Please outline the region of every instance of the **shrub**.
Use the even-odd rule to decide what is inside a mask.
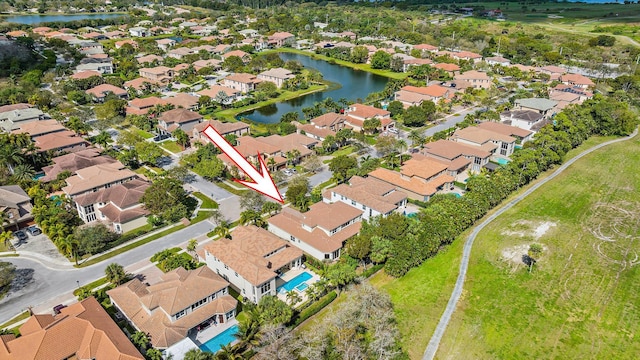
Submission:
[[[317,313],[322,309],[333,301],[337,297],[337,293],[335,291],[331,291],[316,302],[312,304],[308,307],[300,312],[296,317],[294,317],[293,327],[297,326],[304,321]]]

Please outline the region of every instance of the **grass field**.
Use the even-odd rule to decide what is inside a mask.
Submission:
[[[201,209],[216,209],[218,208],[218,204],[216,202],[200,192],[194,192],[193,195],[194,196],[202,201]]]
[[[462,245],[470,230],[468,230],[452,243],[446,251],[441,251],[438,255],[426,261],[419,267],[413,269],[403,277],[397,279],[387,276],[384,272],[380,272],[369,279],[373,285],[386,291],[391,297],[395,309],[398,326],[402,336],[402,348],[407,351],[412,359],[420,359],[448,301],[458,274],[459,265],[462,253]],[[569,152],[567,159],[572,157],[588,148],[612,138],[592,137],[580,147]]]
[[[472,358],[484,359],[550,358],[633,359],[640,353],[640,343],[637,339],[640,328],[640,297],[636,287],[640,279],[638,255],[640,195],[637,190],[640,186],[640,174],[636,171],[640,160],[640,139],[611,145],[584,158],[500,217],[481,232],[475,241],[464,291],[459,305],[441,343],[437,357],[441,359]],[[542,244],[545,249],[539,262],[530,274],[521,257],[533,241]]]
[[[183,151],[182,147],[179,145],[174,141],[165,141],[161,143],[160,142],[160,146],[165,149],[175,154],[179,153]]]

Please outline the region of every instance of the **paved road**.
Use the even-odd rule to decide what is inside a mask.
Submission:
[[[423,134],[428,137],[431,136],[440,131],[448,129],[463,121],[465,116],[470,113],[476,112],[475,111],[480,108],[473,107],[475,108],[470,108],[460,112],[456,115],[451,115],[445,118],[445,121],[435,126],[428,129]]]
[[[203,221],[116,256],[104,262],[80,269],[70,267],[52,266],[55,264],[45,264],[35,260],[21,257],[12,257],[2,258],[2,261],[14,263],[19,269],[33,269],[33,281],[29,282],[22,290],[10,293],[0,301],[0,323],[7,321],[20,312],[25,310],[27,306],[34,306],[36,310],[42,311],[44,306],[62,295],[67,295],[78,286],[77,280],[83,285],[103,277],[106,266],[111,263],[118,263],[124,266],[128,271],[133,271],[130,266],[141,261],[147,260],[155,253],[160,250],[176,246],[205,234],[213,229],[213,224],[208,221]],[[49,309],[44,307],[44,311]]]
[[[605,146],[615,143],[628,140],[636,136],[638,130],[636,129],[630,136],[605,142],[584,151],[561,166],[549,176],[537,183],[526,191],[507,203],[477,226],[466,240],[464,245],[459,274],[449,301],[432,337],[423,355],[423,360],[432,360],[435,356],[444,333],[450,321],[452,315],[455,310],[461,294],[466,276],[471,250],[476,237],[481,230],[499,216],[511,208],[539,188],[560,174],[579,159]]]

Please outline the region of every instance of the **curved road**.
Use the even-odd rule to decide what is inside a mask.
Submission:
[[[435,356],[442,338],[461,295],[467,271],[471,251],[475,238],[481,230],[499,216],[511,208],[526,197],[561,173],[578,160],[594,151],[611,144],[628,140],[636,136],[638,128],[628,137],[611,140],[595,146],[579,154],[562,165],[548,177],[542,180],[503,206],[497,211],[487,218],[475,228],[466,240],[464,245],[459,274],[452,293],[444,312],[426,349],[423,356],[423,360],[432,360]]]

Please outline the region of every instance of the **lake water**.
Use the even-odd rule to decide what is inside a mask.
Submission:
[[[293,60],[299,61],[306,68],[312,68],[321,72],[325,80],[332,82],[339,86],[331,87],[327,90],[322,92],[317,92],[279,103],[266,106],[240,115],[253,121],[264,123],[278,123],[282,115],[289,112],[296,111],[302,115],[301,108],[313,106],[315,102],[320,102],[324,99],[330,97],[336,102],[342,98],[355,101],[357,98],[365,99],[369,93],[382,91],[389,79],[385,77],[329,63],[325,61],[313,59],[308,56],[290,53],[281,53],[280,56],[284,61]]]
[[[26,24],[35,24],[49,22],[64,22],[88,19],[105,19],[119,17],[123,16],[125,14],[101,13],[91,13],[89,14],[71,14],[49,15],[19,15],[0,18],[1,20],[13,23]]]

